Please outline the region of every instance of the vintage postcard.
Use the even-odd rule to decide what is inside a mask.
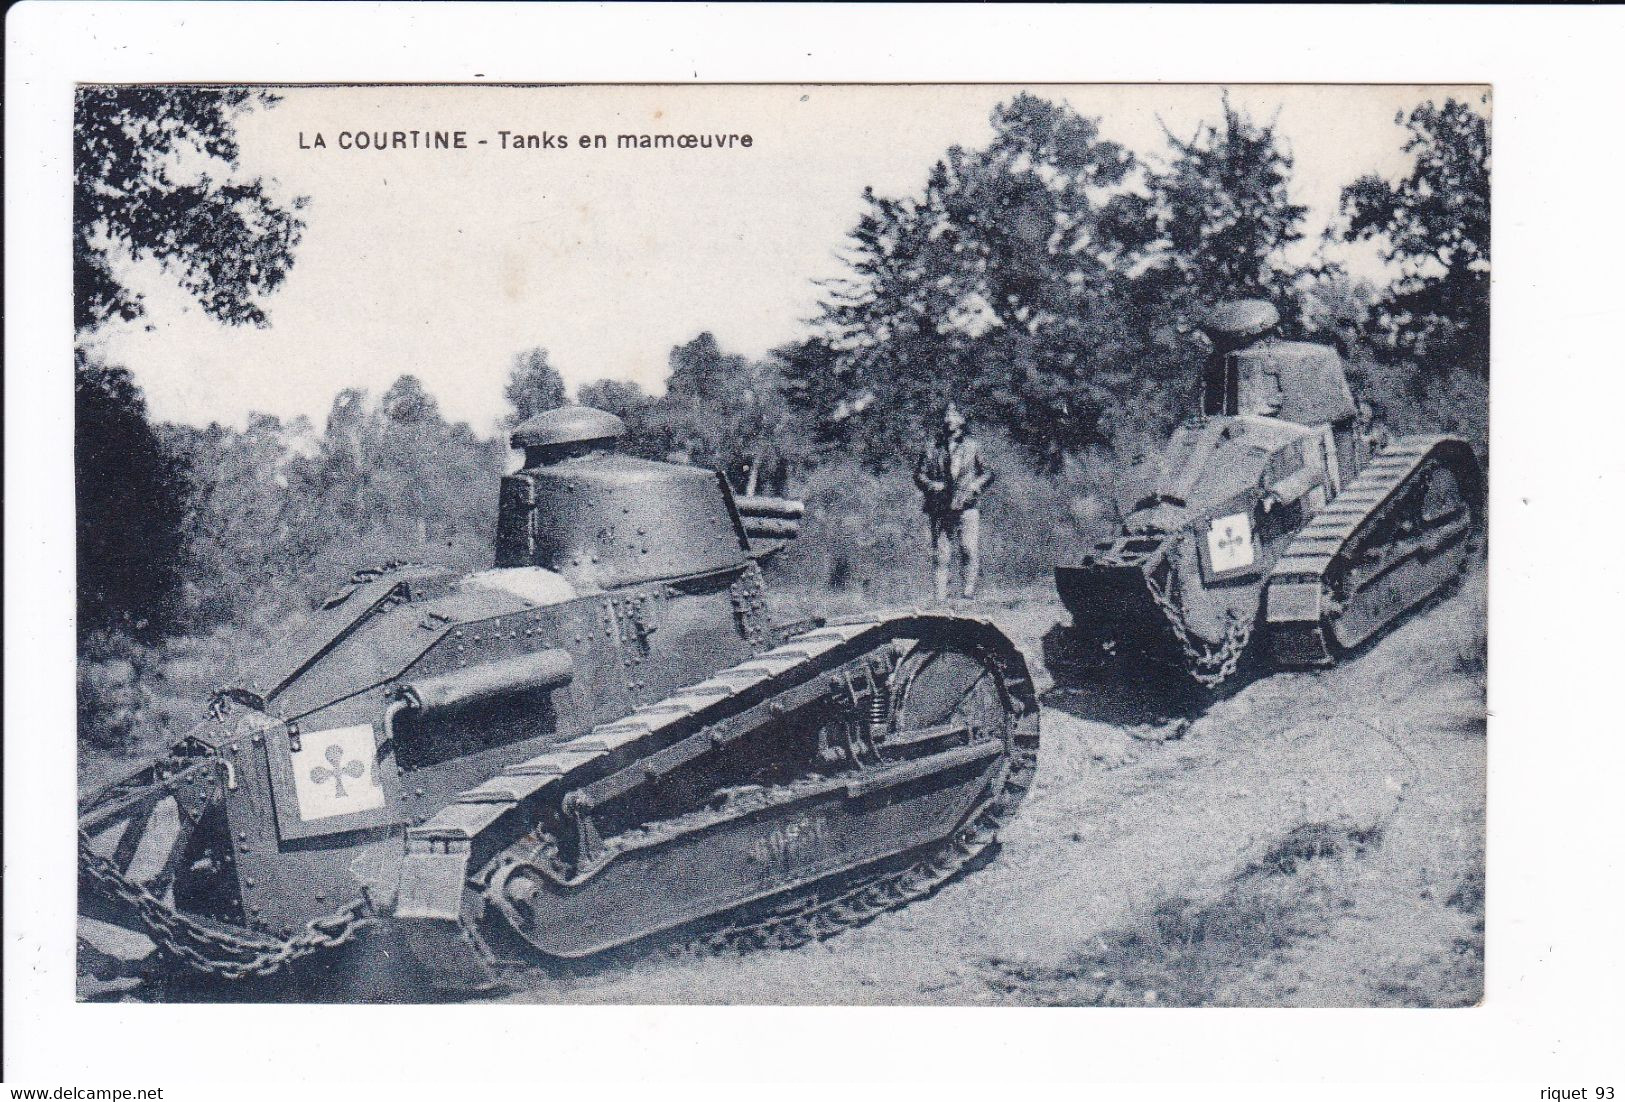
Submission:
[[[73,115],[79,826],[78,996],[83,1000],[1341,1007],[1471,1007],[1484,995],[1486,559],[1492,97],[1486,85],[79,85]]]

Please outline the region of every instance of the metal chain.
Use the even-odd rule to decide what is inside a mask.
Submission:
[[[1159,587],[1152,576],[1155,571],[1147,571],[1145,575],[1147,588],[1153,600],[1168,620],[1187,661],[1187,671],[1193,679],[1206,688],[1215,688],[1233,675],[1250,640],[1254,624],[1253,619],[1232,619],[1226,629],[1224,638],[1215,646],[1209,646],[1189,631],[1183,613],[1174,603],[1169,592]]]
[[[79,868],[108,896],[133,908],[150,938],[164,951],[202,972],[228,979],[268,976],[296,960],[322,950],[335,949],[351,941],[359,931],[376,923],[364,899],[357,899],[334,913],[310,921],[300,932],[285,940],[252,933],[246,936],[195,921],[172,908],[119,871],[113,862],[91,851],[87,835],[79,831]]]

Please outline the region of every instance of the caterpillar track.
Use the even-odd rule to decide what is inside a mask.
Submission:
[[[727,912],[735,918],[702,937],[707,949],[794,945],[831,935],[931,892],[987,851],[1029,787],[1037,758],[1039,711],[1021,655],[985,620],[912,613],[821,627],[525,762],[464,793],[408,835],[397,916],[418,959],[447,987],[485,986],[499,981],[502,961],[520,955],[568,960],[586,957]],[[822,767],[782,783],[712,798],[655,822],[636,818],[608,837],[584,819],[692,771],[771,730],[829,737],[830,700],[845,696],[867,716],[883,710],[864,697],[872,685],[886,693],[884,729],[840,732]]]
[[[1481,485],[1476,461],[1464,442],[1445,436],[1402,437],[1372,459],[1326,510],[1321,512],[1300,532],[1274,566],[1267,585],[1266,610],[1272,654],[1279,664],[1291,667],[1325,666],[1369,639],[1458,578],[1470,550],[1470,537],[1480,521]]]

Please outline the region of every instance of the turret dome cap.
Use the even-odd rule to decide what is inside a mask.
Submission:
[[[523,449],[615,441],[625,434],[625,423],[619,416],[595,408],[583,406],[564,406],[531,417],[516,428],[510,437],[512,446]]]
[[[1235,343],[1263,335],[1279,324],[1280,315],[1273,303],[1260,299],[1242,299],[1220,303],[1209,312],[1200,327],[1217,343]]]

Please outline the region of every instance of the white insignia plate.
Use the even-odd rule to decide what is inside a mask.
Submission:
[[[1207,540],[1209,559],[1212,571],[1216,574],[1224,574],[1251,566],[1254,561],[1254,550],[1249,516],[1245,513],[1236,513],[1211,520]]]
[[[384,793],[376,773],[376,743],[372,724],[302,733],[301,750],[289,754],[300,819],[307,822],[381,808],[385,802]]]

